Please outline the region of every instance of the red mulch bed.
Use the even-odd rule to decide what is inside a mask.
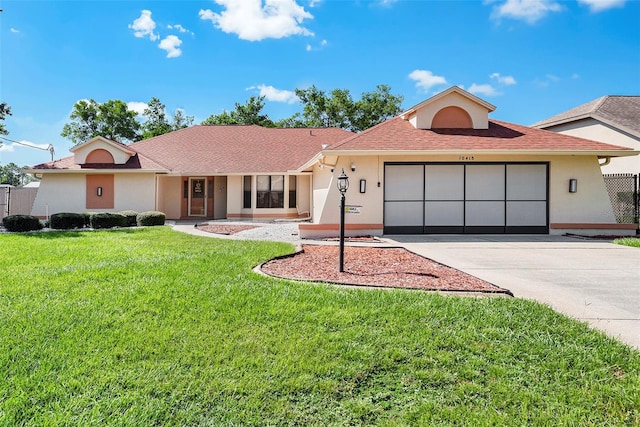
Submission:
[[[401,248],[359,247],[347,246],[344,253],[344,273],[339,273],[339,246],[303,245],[303,250],[293,255],[272,260],[262,265],[261,270],[265,273],[273,276],[290,279],[358,285],[429,290],[500,293],[511,294],[508,290],[503,289],[470,275],[420,256]]]
[[[258,227],[256,226],[240,225],[197,225],[197,228],[200,230],[216,234],[231,235],[235,234],[239,232],[256,228]]]

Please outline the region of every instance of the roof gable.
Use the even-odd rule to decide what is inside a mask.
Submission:
[[[113,159],[113,164],[118,165],[125,165],[136,152],[136,151],[125,145],[101,136],[97,136],[83,143],[77,145],[69,150],[74,154],[74,163],[80,165],[88,164],[88,159],[92,153],[99,150],[103,150],[111,155]]]
[[[479,129],[488,129],[488,114],[495,110],[495,106],[456,86],[454,86],[414,106],[400,115],[402,119],[407,120],[417,129],[434,129],[440,127],[449,127]],[[443,121],[438,119],[444,116],[458,116],[457,119]],[[457,123],[454,125],[450,125],[442,126],[441,123]]]

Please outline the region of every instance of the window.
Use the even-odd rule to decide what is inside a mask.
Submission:
[[[243,208],[249,209],[251,208],[252,178],[251,176],[244,176],[243,179]]]
[[[276,176],[259,175],[257,178],[257,208],[284,208],[284,176],[280,175]]]
[[[296,208],[297,202],[296,197],[297,199],[296,186],[297,180],[297,176],[289,176],[289,208]]]

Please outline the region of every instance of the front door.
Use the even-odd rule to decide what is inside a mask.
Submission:
[[[206,191],[207,187],[205,178],[189,178],[189,201],[188,208],[189,206],[188,216],[200,216],[205,217],[207,213],[206,210]]]

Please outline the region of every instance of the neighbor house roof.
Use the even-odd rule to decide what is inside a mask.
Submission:
[[[325,144],[332,144],[354,134],[338,128],[266,128],[255,125],[229,125],[223,126],[197,125],[131,144],[126,147],[136,153],[142,169],[163,169],[170,173],[191,174],[275,173],[295,170],[319,153]],[[73,156],[64,159],[34,167],[34,169],[80,169],[79,165],[74,164]]]
[[[640,96],[603,96],[587,103],[581,105],[559,114],[531,125],[537,128],[548,128],[559,125],[589,118],[595,119],[615,127],[639,137],[640,137]]]
[[[369,152],[420,152],[441,153],[462,152],[503,152],[528,154],[535,153],[560,153],[622,155],[638,154],[631,149],[533,128],[489,119],[489,129],[419,129],[400,117],[396,117],[389,120],[331,146],[323,152],[338,155],[342,152],[364,151]]]

